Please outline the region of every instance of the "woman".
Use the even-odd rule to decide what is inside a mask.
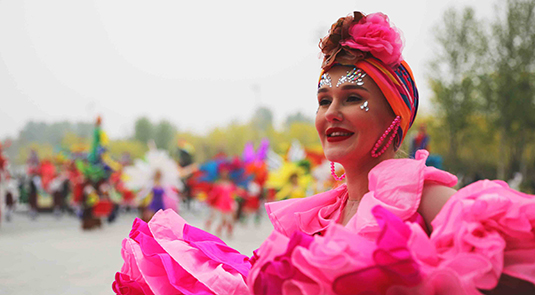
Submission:
[[[483,181],[456,192],[451,188],[458,181],[452,174],[425,165],[426,151],[417,152],[416,159],[394,159],[395,154],[413,122],[418,104],[418,94],[410,68],[401,56],[401,39],[384,14],[377,13],[366,16],[358,12],[338,20],[320,44],[324,57],[318,88],[318,107],[316,126],[327,159],[342,164],[346,172],[343,177],[333,176],[340,180],[346,178],[348,183],[330,191],[302,199],[290,199],[265,205],[275,230],[250,259],[234,251],[217,238],[190,226],[177,215],[167,211],[157,213],[149,225],[136,221],[129,238],[123,242],[124,267],[114,281],[114,290],[121,295],[121,288],[151,294],[191,293],[226,294],[480,294],[479,289],[493,295],[512,281],[516,292],[531,290],[535,279],[535,239],[535,197],[512,191],[502,182]],[[498,282],[503,273],[512,280]]]

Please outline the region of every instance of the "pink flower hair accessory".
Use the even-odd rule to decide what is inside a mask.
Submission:
[[[369,52],[375,57],[379,59],[384,63],[392,67],[397,66],[402,61],[402,57],[401,53],[403,46],[400,32],[390,24],[388,17],[381,13],[375,13],[364,17],[360,21],[349,28],[349,38],[341,42],[341,45],[367,52]]]
[[[320,47],[324,55],[324,61],[322,67],[325,71],[329,68],[336,62],[344,64],[354,64],[360,60],[363,60],[372,56],[382,61],[384,64],[393,68],[397,67],[403,59],[401,54],[403,46],[401,32],[394,27],[390,22],[387,16],[381,13],[374,13],[366,16],[359,12],[354,12],[354,15],[341,18],[332,26],[328,36],[322,39],[320,43]]]

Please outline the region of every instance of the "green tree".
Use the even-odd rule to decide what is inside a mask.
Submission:
[[[46,142],[45,135],[47,132],[47,124],[43,122],[35,122],[31,121],[27,123],[19,133],[18,139],[21,143],[26,144],[33,142],[38,143],[42,143]]]
[[[482,65],[487,46],[487,41],[484,33],[481,28],[481,23],[477,20],[473,9],[466,7],[461,14],[452,8],[444,13],[442,24],[435,28],[435,36],[437,44],[436,57],[430,64],[430,84],[434,94],[434,101],[440,110],[439,116],[449,141],[449,147],[446,159],[446,164],[449,169],[455,172],[459,170],[459,148],[466,130],[469,126],[469,119],[478,109],[479,93],[476,86],[480,75],[484,72]]]
[[[526,148],[534,141],[535,130],[535,85],[535,0],[507,0],[504,9],[498,9],[498,14],[492,26],[493,32],[492,68],[490,72],[487,85],[488,89],[487,101],[490,111],[495,114],[493,120],[500,133],[500,162],[498,177],[504,179],[510,178],[514,172],[521,171],[526,176],[527,158]]]
[[[265,132],[269,129],[273,127],[273,114],[271,110],[269,108],[265,107],[258,107],[253,115],[252,122],[255,128],[260,131]]]
[[[285,127],[289,128],[292,124],[298,122],[310,124],[314,123],[314,120],[311,118],[301,113],[301,111],[296,112],[298,113],[290,114],[285,120],[285,124],[284,122]]]
[[[174,139],[174,137],[176,132],[176,128],[173,124],[166,120],[161,120],[158,125],[154,127],[154,140],[158,148],[168,150],[170,147],[170,145]]]
[[[149,140],[154,139],[153,134],[153,128],[154,128],[151,122],[148,118],[144,117],[137,119],[135,123],[135,131],[134,137],[136,140],[146,144]]]

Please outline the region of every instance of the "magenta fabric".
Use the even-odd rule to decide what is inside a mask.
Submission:
[[[254,294],[383,294],[388,287],[394,284],[405,286],[416,286],[422,279],[418,263],[414,259],[408,247],[408,243],[411,233],[409,226],[387,210],[379,206],[373,208],[373,213],[378,219],[380,230],[377,240],[372,241],[338,224],[334,224],[326,230],[325,236],[317,236],[311,237],[297,231],[289,238],[275,231],[258,251],[259,259],[255,263],[247,280],[249,287]]]
[[[249,294],[245,281],[250,265],[248,257],[229,247],[217,237],[189,225],[173,210],[158,211],[148,224],[139,219],[135,219],[130,236],[123,241],[123,257],[125,262],[112,287],[116,294],[138,294],[172,294]]]
[[[460,190],[450,199],[432,222],[434,229],[430,240],[436,245],[439,257],[443,259],[450,259],[464,252],[478,254],[487,258],[492,263],[489,267],[481,270],[474,277],[473,283],[477,286],[482,288],[492,286],[498,278],[503,268],[503,273],[535,283],[535,196],[518,192],[512,189],[503,181],[495,181],[483,180],[470,185]]]

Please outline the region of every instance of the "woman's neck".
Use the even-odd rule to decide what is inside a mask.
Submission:
[[[356,165],[352,167],[348,167],[344,166],[345,171],[346,175],[346,180],[348,192],[348,200],[360,200],[368,190],[368,175],[371,170],[375,167],[376,163],[369,163],[362,165]]]
[[[346,173],[348,196],[347,204],[345,204],[338,222],[345,226],[357,211],[361,198],[369,191],[368,184],[368,175],[371,170],[382,161],[386,159],[375,159],[366,163],[357,164],[353,166],[345,165],[344,166]]]

